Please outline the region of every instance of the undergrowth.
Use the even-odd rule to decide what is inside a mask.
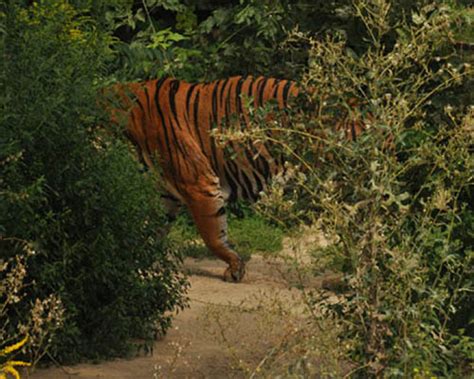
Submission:
[[[250,259],[252,254],[270,254],[275,253],[281,250],[284,231],[282,228],[271,223],[262,216],[244,207],[245,211],[244,217],[237,216],[232,214],[228,215],[228,230],[230,242],[242,258],[246,261]],[[185,256],[196,258],[212,258],[216,257],[207,249],[198,233],[193,222],[187,212],[181,212],[170,229],[169,238],[174,249],[175,249]]]

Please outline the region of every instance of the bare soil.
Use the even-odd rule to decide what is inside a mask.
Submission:
[[[259,365],[267,350],[277,343],[282,334],[275,331],[284,331],[289,324],[286,319],[255,316],[262,307],[262,298],[269,303],[288,306],[302,296],[297,289],[288,290],[288,284],[281,274],[286,264],[281,260],[264,258],[255,254],[247,265],[247,273],[242,283],[236,284],[223,282],[222,276],[226,264],[214,259],[186,259],[184,269],[188,272],[191,285],[189,293],[190,307],[178,313],[174,319],[173,326],[164,338],[155,342],[152,353],[142,354],[132,359],[119,359],[100,363],[39,369],[32,373],[25,373],[24,377],[34,379],[90,379],[103,378],[110,379],[173,378],[241,378],[251,376],[251,372]],[[313,285],[321,286],[321,279],[317,279]]]

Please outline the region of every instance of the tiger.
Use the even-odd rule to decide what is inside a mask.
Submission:
[[[186,205],[199,233],[208,249],[228,265],[222,277],[225,281],[240,282],[245,274],[245,263],[229,242],[227,230],[226,203],[240,199],[255,201],[271,179],[282,169],[282,160],[277,157],[273,157],[266,143],[255,141],[245,147],[235,146],[235,157],[230,159],[223,146],[216,141],[214,130],[223,131],[231,121],[239,123],[241,128],[248,128],[251,124],[249,105],[255,108],[264,106],[271,101],[281,112],[288,109],[290,99],[297,97],[300,91],[295,81],[265,77],[234,76],[206,83],[193,83],[171,78],[162,78],[139,83],[130,83],[117,87],[124,106],[119,111],[126,120],[126,134],[136,148],[139,158],[148,167],[158,165],[162,172],[164,192],[163,197],[166,210],[172,217],[181,202]]]

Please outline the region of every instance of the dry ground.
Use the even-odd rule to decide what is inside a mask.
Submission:
[[[286,264],[280,259],[266,259],[255,254],[248,264],[247,275],[241,284],[224,283],[220,277],[226,267],[222,262],[210,259],[186,259],[184,267],[189,274],[191,286],[189,294],[190,307],[179,313],[174,319],[173,326],[162,340],[156,341],[152,353],[131,359],[119,359],[98,364],[83,364],[58,368],[40,369],[31,374],[25,373],[24,377],[34,379],[94,379],[99,378],[110,379],[173,378],[243,378],[258,374],[269,359],[269,351],[273,352],[272,359],[275,360],[275,348],[287,341],[289,335],[296,332],[302,311],[301,292],[295,289],[289,289],[287,281],[282,274]],[[321,286],[321,278],[316,278],[311,286]]]

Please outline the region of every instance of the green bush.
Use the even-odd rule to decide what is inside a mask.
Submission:
[[[169,251],[162,236],[164,221],[163,213],[153,178],[142,176],[126,145],[97,130],[97,126],[108,122],[96,104],[100,76],[109,57],[110,38],[89,15],[88,9],[58,0],[46,0],[29,6],[22,6],[22,2],[10,2],[1,16],[4,23],[2,45],[3,66],[2,71],[2,97],[0,164],[1,169],[0,194],[0,251],[2,260],[21,252],[23,246],[15,241],[27,241],[34,252],[28,258],[27,294],[8,315],[12,336],[15,326],[26,316],[27,298],[46,298],[53,293],[60,298],[64,307],[64,323],[51,347],[52,355],[62,362],[91,358],[120,355],[128,351],[131,338],[151,339],[158,333],[163,333],[170,325],[169,311],[183,306],[184,281],[177,272],[179,257]]]
[[[285,211],[319,223],[329,245],[315,250],[314,273],[319,272],[318,256],[330,256],[343,273],[344,291],[336,295],[323,291],[310,291],[311,303],[317,310],[314,315],[334,315],[345,327],[339,337],[350,352],[349,358],[354,364],[353,377],[416,377],[441,376],[461,377],[472,354],[474,343],[472,339],[474,212],[473,110],[467,92],[472,86],[472,70],[451,47],[453,14],[448,6],[428,5],[412,12],[410,24],[391,24],[389,1],[356,1],[355,11],[366,26],[371,46],[359,56],[340,39],[306,40],[311,46],[309,66],[305,81],[312,105],[312,113],[294,115],[292,127],[280,132],[279,143],[292,151],[302,170],[295,170],[291,181],[295,190],[266,195],[267,205],[277,204],[277,216],[282,217],[281,205],[291,194],[294,207]],[[347,138],[362,123],[366,129],[354,142]],[[386,38],[395,31],[398,36],[388,44]],[[263,138],[271,127],[265,126],[259,133]]]

